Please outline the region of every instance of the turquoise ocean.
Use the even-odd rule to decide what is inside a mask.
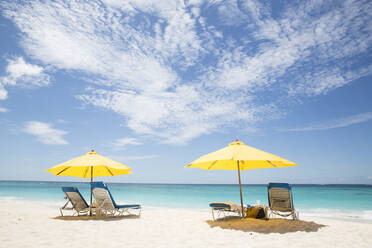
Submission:
[[[231,201],[239,203],[240,201],[239,189],[238,185],[175,184],[147,184],[107,183],[116,201],[120,203],[140,203],[144,208],[149,207],[163,207],[197,209],[208,209],[208,204],[212,202],[221,201]],[[356,219],[372,221],[372,185],[292,185],[293,195],[295,208],[300,211],[300,215]],[[74,186],[78,187],[80,191],[88,202],[90,194],[89,183],[81,182],[62,182],[28,181],[0,181],[0,200],[27,200],[43,202],[47,202],[57,205],[64,203],[64,195],[61,189],[62,186]],[[255,204],[258,202],[267,205],[267,185],[242,185],[244,204]]]

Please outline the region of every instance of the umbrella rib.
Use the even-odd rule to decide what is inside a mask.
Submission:
[[[211,170],[209,169],[219,160],[215,160],[207,169],[207,170]]]
[[[267,160],[268,163],[275,167],[277,167],[277,165],[273,164],[271,161]]]
[[[58,173],[56,175],[58,176],[59,175],[71,167],[70,165],[69,167],[67,167],[62,170]]]
[[[83,178],[85,178],[88,171],[90,167],[88,165],[84,173]]]
[[[112,175],[110,176],[114,176],[112,172],[111,172],[107,166],[104,167],[108,170],[107,171]]]

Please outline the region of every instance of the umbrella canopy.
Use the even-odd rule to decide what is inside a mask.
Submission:
[[[231,143],[226,147],[216,151],[203,156],[194,161],[185,167],[201,168],[207,170],[238,170],[237,161],[240,161],[240,171],[245,170],[251,169],[268,168],[285,167],[292,166],[297,166],[297,164],[283,158],[246,145],[242,142],[237,140],[237,141]]]
[[[93,150],[84,155],[73,159],[63,163],[57,165],[45,171],[51,173],[57,176],[70,176],[86,178],[91,178],[92,183],[94,177],[103,176],[113,176],[127,174],[132,174],[130,167],[100,155]],[[90,197],[90,208],[92,204],[92,190],[91,188]],[[91,216],[91,210],[90,213]]]
[[[187,165],[184,167],[199,168],[209,170],[237,170],[239,179],[240,193],[242,213],[242,217],[244,217],[243,212],[243,201],[242,197],[241,186],[240,171],[249,169],[272,168],[286,167],[293,166],[297,166],[297,164],[285,159],[280,157],[260,150],[246,145],[242,142],[237,140],[231,143],[226,147],[198,158],[198,159]]]
[[[113,176],[127,174],[132,174],[130,167],[100,155],[93,150],[84,155],[73,159],[63,163],[57,165],[45,171],[51,173],[57,176],[72,176],[86,178],[91,178],[101,176]]]

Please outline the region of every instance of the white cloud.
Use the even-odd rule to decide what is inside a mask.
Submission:
[[[5,113],[9,111],[7,108],[1,107],[0,108],[0,113]]]
[[[231,99],[227,96],[224,98],[215,92],[216,95],[209,94],[203,90],[198,90],[193,87],[182,86],[175,89],[175,92],[167,92],[152,94],[140,94],[130,91],[116,91],[98,90],[89,95],[81,95],[78,98],[88,103],[111,110],[125,116],[129,116],[128,126],[137,133],[153,135],[164,139],[163,143],[179,144],[183,144],[189,140],[216,129],[220,126],[240,120],[245,120],[256,121],[262,116],[270,112],[272,108],[265,105],[254,108],[250,108],[242,105],[240,109],[238,105],[239,101],[249,101],[242,96]]]
[[[302,79],[299,80],[299,83],[291,88],[290,86],[289,94],[292,95],[305,94],[310,96],[325,95],[330,91],[343,86],[354,81],[356,79],[369,75],[372,70],[372,65],[353,71],[347,71],[341,72],[340,69],[335,68],[331,68],[327,71],[322,71],[314,73],[308,73],[302,76]]]
[[[30,88],[46,86],[49,84],[50,80],[49,76],[44,72],[44,68],[40,66],[27,63],[24,61],[23,57],[16,57],[16,58],[8,60],[8,64],[6,68],[6,75],[0,78],[0,100],[5,100],[8,96],[7,89],[6,91],[5,86],[14,86],[26,88]]]
[[[10,2],[2,3],[4,15],[13,21],[22,33],[21,44],[27,54],[34,59],[57,69],[76,72],[96,86],[76,97],[88,104],[115,112],[125,117],[126,125],[136,133],[159,137],[164,143],[182,144],[201,135],[233,127],[248,126],[256,122],[283,116],[280,104],[288,98],[300,96],[309,97],[320,96],[352,82],[360,77],[370,75],[371,69],[360,61],[367,58],[372,41],[371,4],[367,1],[343,1],[339,3],[312,1],[285,4],[280,12],[273,14],[271,7],[259,1],[245,1],[238,4],[234,1],[184,1],[174,0],[152,1],[122,1],[116,0],[67,2],[35,1],[24,4]],[[6,98],[6,90],[0,86],[0,97]]]
[[[352,1],[346,1],[338,8],[334,8],[315,18],[311,16],[320,7],[315,3],[305,4],[288,9],[285,15],[278,19],[273,19],[267,12],[263,6],[248,0],[249,4],[245,4],[248,14],[243,18],[249,18],[254,25],[252,29],[255,38],[267,41],[263,45],[254,51],[252,56],[247,56],[247,51],[242,49],[244,47],[237,47],[232,51],[224,51],[224,55],[219,61],[209,78],[212,84],[216,83],[232,89],[262,90],[269,87],[275,88],[275,84],[282,82],[289,88],[290,94],[298,94],[319,95],[327,93],[331,90],[347,84],[358,78],[371,74],[371,69],[367,67],[350,70],[349,68],[352,61],[352,56],[360,55],[370,47],[372,40],[370,34],[372,30],[366,30],[366,23],[372,24],[369,11],[371,7]],[[248,37],[247,42],[253,43],[254,39]],[[245,11],[238,8],[240,12]],[[365,30],[363,34],[359,32]],[[305,74],[305,78],[301,77]]]
[[[52,125],[47,123],[36,121],[30,121],[25,124],[25,125],[22,131],[28,134],[30,134],[36,136],[38,141],[39,141],[45,144],[52,144],[59,145],[68,144],[68,142],[62,137],[68,133],[65,131],[52,128]]]
[[[158,157],[158,155],[149,155],[133,156],[118,156],[112,155],[114,156],[108,156],[113,159],[121,162],[125,164],[128,161],[141,160],[152,159]]]
[[[112,144],[112,145],[116,150],[120,150],[125,148],[125,146],[132,145],[141,145],[142,143],[135,138],[127,137],[125,138],[123,138],[115,140]]]
[[[8,95],[8,93],[2,84],[0,82],[0,100],[4,100],[7,99]]]
[[[345,127],[360,123],[366,122],[372,120],[372,112],[366,112],[368,113],[364,113],[355,115],[340,119],[333,120],[318,124],[316,124],[306,127],[298,128],[280,129],[280,131],[310,131],[327,130],[337,128]]]

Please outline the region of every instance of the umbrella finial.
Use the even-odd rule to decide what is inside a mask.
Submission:
[[[228,145],[244,145],[244,143],[240,141],[238,140],[240,139],[234,139],[236,140]]]

